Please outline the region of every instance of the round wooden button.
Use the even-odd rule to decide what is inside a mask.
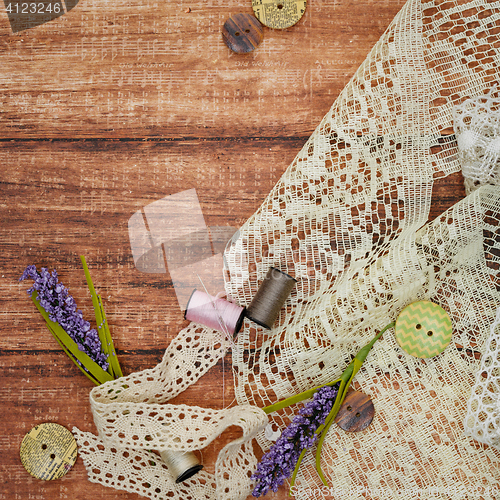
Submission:
[[[54,423],[43,423],[31,429],[25,436],[22,441],[20,449],[20,455],[21,461],[26,470],[33,476],[39,479],[46,480],[52,480],[60,478],[66,474],[76,462],[77,454],[77,446],[76,441],[71,432],[61,425]]]
[[[356,432],[364,430],[369,426],[373,419],[375,411],[374,406],[370,398],[362,392],[356,391],[350,391],[346,396],[336,416],[335,421],[340,428],[347,432]]]
[[[306,0],[252,0],[252,5],[255,15],[260,22],[269,28],[280,29],[284,29],[294,25],[300,20],[304,13],[306,8]]]
[[[419,301],[411,304],[404,308],[399,315],[396,321],[395,330],[395,336],[398,343],[402,349],[411,355],[420,358],[429,358],[437,355],[444,351],[450,342],[452,334],[452,325],[450,317],[445,310],[435,303],[428,301]]]
[[[222,33],[224,41],[229,48],[235,52],[240,53],[247,53],[253,51],[261,42],[263,38],[263,30],[262,26],[254,16],[244,13],[239,13],[230,16],[222,28]]]

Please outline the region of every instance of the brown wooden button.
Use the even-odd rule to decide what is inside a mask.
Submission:
[[[370,398],[362,392],[354,391],[350,391],[345,398],[335,419],[335,421],[340,428],[347,432],[356,432],[364,430],[369,426],[373,419],[375,411],[374,406]]]
[[[260,22],[269,28],[280,29],[284,29],[294,25],[300,20],[304,13],[306,8],[306,0],[252,0],[252,5],[255,15]]]
[[[239,13],[230,16],[222,28],[222,33],[224,41],[229,48],[235,52],[240,53],[247,53],[253,51],[261,42],[263,38],[263,28],[259,21],[252,15],[244,13]]]

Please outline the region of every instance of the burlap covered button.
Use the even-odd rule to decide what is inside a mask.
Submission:
[[[261,42],[263,38],[263,28],[259,21],[252,15],[244,13],[239,13],[230,16],[223,26],[222,33],[224,41],[229,48],[235,52],[240,53],[247,53],[253,51]]]
[[[374,406],[370,398],[364,393],[357,391],[350,391],[345,398],[336,416],[335,421],[340,428],[348,432],[356,432],[364,430],[369,426],[373,419],[375,411]]]
[[[443,308],[436,304],[429,301],[419,301],[411,304],[404,308],[399,315],[396,321],[395,334],[396,339],[401,348],[409,354],[419,358],[428,358],[433,357],[441,353],[447,347],[450,342],[452,334],[452,324],[449,316]]]

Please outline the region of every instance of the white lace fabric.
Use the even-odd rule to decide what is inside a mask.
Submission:
[[[249,477],[257,465],[251,443],[257,432],[263,430],[267,422],[267,415],[260,409],[246,404],[223,410],[167,404],[168,400],[179,394],[217,362],[221,354],[221,334],[192,323],[173,340],[167,349],[161,363],[152,369],[144,370],[97,387],[91,391],[90,400],[98,436],[73,429],[79,448],[79,452],[87,468],[90,480],[107,486],[134,492],[153,499],[169,498],[191,500],[220,498],[233,499],[249,493]],[[229,427],[234,425],[242,428],[242,437],[226,445],[219,453],[214,475],[201,471],[187,481],[177,484],[160,457],[151,450],[195,451],[203,449]]]
[[[500,307],[495,319],[491,326],[490,333],[483,352],[480,367],[477,372],[474,386],[468,404],[468,409],[464,424],[466,434],[473,437],[477,440],[500,450],[500,325]]]
[[[500,185],[500,99],[496,88],[492,88],[486,95],[479,95],[466,100],[461,104],[455,107],[453,111],[454,121],[454,128],[457,139],[459,154],[459,158],[465,180],[466,189],[468,193],[484,184]]]
[[[370,396],[377,410],[372,424],[362,433],[346,433],[333,425],[323,447],[322,466],[336,498],[354,498],[353,490],[369,499],[457,498],[495,498],[492,488],[500,488],[500,451],[465,437],[463,423],[476,371],[499,301],[498,247],[500,212],[500,189],[484,185],[428,225],[434,179],[461,170],[452,124],[452,107],[487,91],[498,81],[500,17],[500,2],[424,2],[410,0],[402,9],[258,211],[241,228],[238,239],[226,249],[226,291],[240,306],[248,305],[271,265],[293,275],[298,282],[272,331],[268,332],[246,320],[238,337],[233,362],[236,397],[241,408],[219,411],[164,404],[195,381],[219,359],[213,332],[193,324],[173,342],[159,366],[92,390],[91,401],[99,437],[77,432],[79,446],[91,480],[154,498],[204,498],[244,500],[251,490],[250,475],[256,463],[250,442],[255,435],[264,451],[272,445],[263,432],[268,421],[282,430],[297,407],[266,417],[259,408],[338,377],[356,352],[411,302],[427,298],[441,305],[450,315],[453,325],[453,341],[440,356],[424,360],[412,357],[398,347],[391,329],[378,341],[355,379],[355,386]],[[166,480],[164,466],[149,467],[145,449],[200,449],[231,421],[243,427],[243,437],[220,452],[214,478],[200,474],[180,486]],[[306,454],[295,488],[295,498],[327,498],[314,468],[313,452]],[[131,467],[133,454],[139,457]]]
[[[471,192],[483,185],[500,185],[499,157],[500,153],[500,101],[495,87],[486,94],[468,99],[454,109],[454,127],[457,138],[460,160],[462,164],[466,188]],[[465,433],[478,441],[494,447],[500,450],[500,306],[499,303],[496,316],[490,328],[489,335],[481,351],[481,363],[475,375],[475,382],[468,403],[466,416],[464,420]],[[483,236],[490,245],[490,252],[499,255],[500,249],[494,233],[486,229]]]

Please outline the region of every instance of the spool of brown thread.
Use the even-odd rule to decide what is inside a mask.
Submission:
[[[276,268],[272,267],[268,272],[265,278],[247,309],[246,316],[251,320],[267,329],[271,329],[280,311],[296,282],[294,278]]]

